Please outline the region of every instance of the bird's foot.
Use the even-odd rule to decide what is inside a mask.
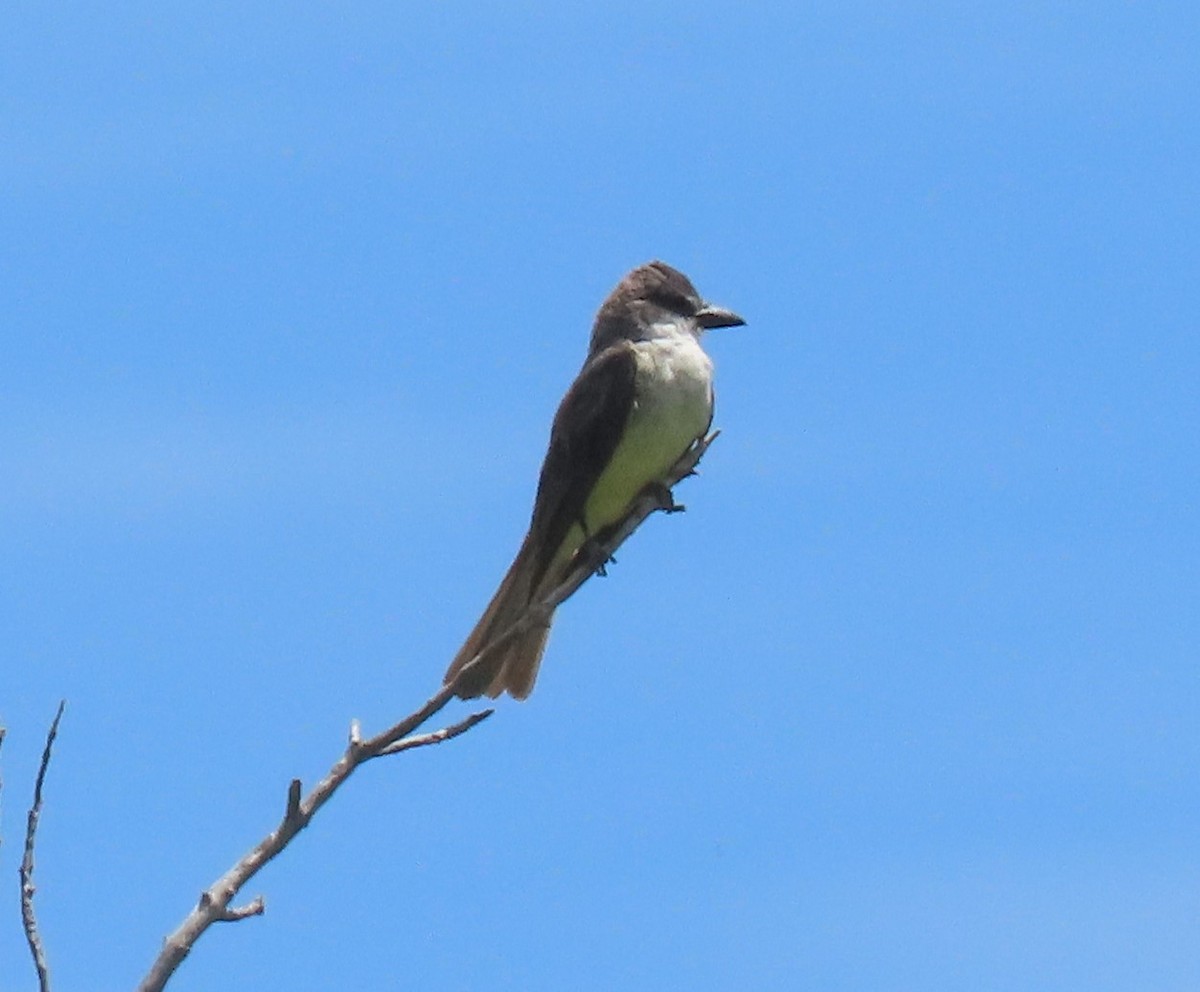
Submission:
[[[644,491],[655,499],[658,509],[669,514],[684,512],[686,509],[685,505],[676,502],[670,487],[660,482],[652,482],[646,486]]]
[[[588,537],[576,552],[576,557],[580,560],[588,563],[593,572],[602,577],[607,577],[607,565],[616,563],[616,558],[605,553],[600,541],[593,537]]]

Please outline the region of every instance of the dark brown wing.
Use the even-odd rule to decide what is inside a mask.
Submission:
[[[537,587],[572,525],[580,522],[586,502],[597,480],[609,462],[623,433],[633,403],[637,365],[633,348],[628,340],[622,340],[599,353],[587,363],[563,399],[554,419],[548,451],[540,475],[531,528],[539,537],[537,544],[541,552],[532,587]]]

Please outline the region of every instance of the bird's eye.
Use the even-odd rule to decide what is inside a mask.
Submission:
[[[665,288],[660,288],[652,297],[653,302],[674,313],[685,315],[693,314],[695,308],[691,301],[682,293]]]

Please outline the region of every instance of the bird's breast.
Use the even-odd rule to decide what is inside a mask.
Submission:
[[[696,438],[706,431],[711,421],[713,401],[712,364],[692,335],[678,338],[649,340],[633,343],[637,364],[633,404],[620,441],[589,499],[584,514],[592,533],[620,518],[632,500],[650,483],[660,481]]]
[[[634,344],[637,366],[635,385],[635,409],[631,416],[631,426],[662,436],[663,447],[675,449],[674,460],[681,452],[679,444],[687,444],[707,428],[712,412],[712,363],[693,336],[689,334],[663,339],[655,339]]]

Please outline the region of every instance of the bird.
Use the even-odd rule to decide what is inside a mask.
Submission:
[[[595,318],[585,362],[557,408],[537,488],[529,529],[499,587],[448,668],[442,682],[461,698],[497,697],[506,692],[516,700],[526,700],[534,687],[549,634],[550,618],[510,637],[459,678],[459,673],[489,645],[512,628],[566,578],[582,550],[604,540],[648,486],[664,492],[667,473],[710,427],[713,413],[713,363],[700,345],[705,330],[744,325],[738,313],[705,301],[684,273],[659,260],[631,270],[605,299]]]

